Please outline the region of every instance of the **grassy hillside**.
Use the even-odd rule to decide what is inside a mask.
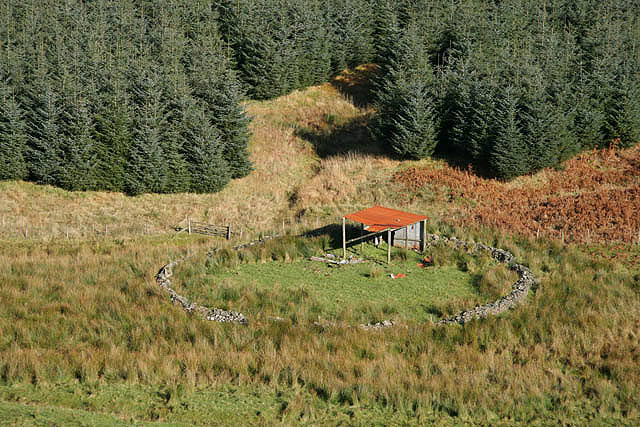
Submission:
[[[497,217],[503,208],[501,198],[490,198],[491,191],[557,191],[545,181],[576,182],[575,168],[518,178],[509,184],[478,180],[439,161],[399,162],[381,157],[364,130],[371,112],[352,103],[358,87],[349,88],[349,75],[339,81],[270,101],[250,103],[254,134],[250,149],[256,171],[214,195],[148,195],[132,198],[113,193],[75,193],[19,182],[0,182],[0,422],[26,425],[148,423],[176,425],[282,424],[503,424],[637,424],[640,418],[638,326],[640,322],[640,272],[635,261],[640,251],[631,241],[614,243],[609,236],[587,242],[560,241],[556,232],[537,235],[474,218],[474,209],[492,209]],[[413,268],[406,283],[389,281],[369,266],[337,271],[284,256],[261,264],[258,257],[238,265],[237,275],[229,267],[207,272],[205,252],[232,242],[174,233],[168,227],[187,217],[244,228],[243,239],[284,226],[292,234],[336,225],[344,213],[376,203],[431,215],[429,227],[435,231],[508,249],[540,278],[540,286],[520,308],[499,317],[452,327],[434,326],[415,310],[428,294],[412,295],[419,283],[409,281],[419,273],[412,258],[397,258],[388,270]],[[441,261],[444,282],[429,278],[451,295],[451,300],[432,298],[431,314],[448,313],[489,298],[512,277],[471,256],[433,249],[430,254]],[[263,317],[246,327],[218,324],[183,314],[152,281],[155,273],[168,259],[187,258],[176,271],[174,286],[202,304],[252,311],[264,304]],[[370,333],[351,326],[369,315],[401,320],[400,327]],[[335,283],[378,287],[366,296],[377,302],[368,310],[358,286],[342,293]],[[617,167],[585,159],[578,175]],[[613,151],[629,161],[619,163],[637,169],[637,151]],[[334,302],[338,294],[353,311],[340,314]],[[318,318],[336,321],[337,327],[321,328],[312,324]],[[406,181],[402,176],[426,176],[431,170],[436,178]],[[599,222],[590,236],[615,226]],[[582,193],[573,187],[561,196],[579,198]],[[602,180],[602,198],[612,184]],[[456,285],[473,295],[455,295]],[[600,184],[596,178],[588,183],[595,192]],[[285,321],[268,321],[270,315],[283,317]],[[330,274],[315,282],[312,275]],[[567,228],[574,217],[565,215]],[[629,176],[622,185],[634,185]],[[499,190],[476,191],[493,186]]]

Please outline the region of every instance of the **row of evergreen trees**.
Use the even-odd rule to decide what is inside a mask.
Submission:
[[[501,1],[399,0],[221,0],[219,6],[220,29],[231,50],[240,77],[248,94],[255,99],[271,98],[305,86],[322,82],[343,68],[373,60],[380,67],[375,96],[377,114],[371,126],[372,135],[396,155],[407,158],[424,158],[438,150],[475,164],[496,177],[509,178],[559,164],[582,150],[603,146],[617,139],[624,146],[640,141],[640,81],[639,77],[640,3],[630,0],[603,2],[592,0],[505,0]]]
[[[241,104],[243,93],[226,48],[218,32],[216,1],[170,1],[99,0],[90,2],[75,0],[9,0],[0,13],[0,179],[28,179],[73,190],[104,189],[137,194],[145,192],[217,191],[231,179],[246,175],[251,169],[247,149],[249,120]]]
[[[220,0],[219,5],[220,27],[223,36],[233,51],[236,66],[248,94],[255,99],[266,99],[278,96],[294,90],[327,81],[333,75],[349,66],[370,62],[374,56],[373,22],[374,14],[371,1],[361,0]]]
[[[622,146],[640,142],[640,2],[624,0],[600,2],[592,0],[549,0],[533,2],[528,0],[482,1],[445,1],[411,0],[391,2],[382,0],[377,3],[378,29],[377,60],[382,71],[377,87],[376,99],[378,114],[372,125],[372,133],[394,153],[402,157],[423,158],[436,150],[453,154],[484,168],[492,175],[507,179],[561,163],[582,150],[604,146],[617,139]]]
[[[232,178],[244,176],[251,170],[247,151],[249,119],[240,103],[245,92],[254,99],[266,99],[326,80],[347,66],[374,61],[380,69],[375,96],[377,114],[371,126],[372,135],[399,157],[423,158],[441,150],[486,168],[495,176],[507,178],[556,165],[584,149],[605,145],[616,139],[625,146],[640,140],[640,4],[634,0],[600,2],[593,0],[467,0],[190,0],[99,0],[88,2],[77,0],[8,0],[0,13],[0,179],[27,179],[77,190],[104,189],[138,194],[143,192],[218,191]]]

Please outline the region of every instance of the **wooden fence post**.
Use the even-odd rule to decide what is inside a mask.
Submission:
[[[229,240],[230,240],[231,234],[230,223],[228,226],[227,224],[226,239]]]
[[[189,216],[188,221],[188,233],[190,236],[191,232],[191,221]]]
[[[387,240],[388,246],[387,257],[387,261],[388,265],[390,263],[391,255],[391,230],[387,230]]]
[[[347,218],[343,217],[342,229],[343,245],[343,259],[346,259],[346,219]]]

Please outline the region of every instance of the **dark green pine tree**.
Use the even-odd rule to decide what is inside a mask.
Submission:
[[[575,130],[586,148],[604,147],[609,145],[613,139],[617,137],[616,126],[616,117],[620,108],[620,78],[624,73],[622,66],[625,57],[617,49],[616,43],[620,38],[620,34],[612,35],[610,30],[617,27],[611,15],[610,5],[604,4],[599,8],[604,14],[597,18],[592,27],[585,30],[586,35],[582,43],[584,50],[583,56],[584,62],[579,69],[580,77],[576,89],[576,123]]]
[[[605,108],[606,93],[610,83],[604,74],[597,78],[590,73],[582,72],[574,88],[575,121],[572,131],[580,142],[583,149],[590,149],[601,147],[606,139],[606,124],[607,116]]]
[[[192,104],[189,108],[184,110],[184,115],[181,125],[181,137],[184,141],[182,145],[183,155],[187,162],[191,180],[190,191],[201,193],[214,192],[221,190],[230,180],[231,176],[228,164],[224,157],[224,146],[221,138],[215,127],[209,124],[205,110]]]
[[[470,112],[470,96],[469,92],[471,79],[459,71],[454,69],[439,70],[436,85],[438,107],[437,112],[439,133],[438,131],[438,149],[440,152],[458,156],[465,153],[467,122]]]
[[[98,153],[98,178],[104,189],[124,192],[127,188],[127,171],[128,159],[133,140],[133,120],[131,108],[128,101],[122,98],[114,97],[112,101],[107,104],[106,108],[96,116],[95,138],[99,148]]]
[[[495,111],[495,101],[494,96],[495,90],[489,77],[479,78],[476,72],[461,73],[459,77],[453,78],[458,72],[450,72],[452,78],[449,82],[449,91],[454,93],[446,101],[446,113],[449,118],[446,123],[442,122],[442,127],[447,127],[441,131],[439,135],[447,135],[445,140],[449,147],[449,151],[471,163],[482,164],[486,162],[490,149],[493,143],[493,125],[492,121]]]
[[[191,178],[188,164],[183,153],[185,143],[189,145],[190,141],[185,141],[180,132],[181,128],[179,123],[169,123],[164,135],[164,154],[167,167],[168,175],[164,192],[176,193],[189,191],[191,184]]]
[[[59,182],[62,164],[64,137],[60,130],[60,122],[63,111],[61,107],[59,98],[52,88],[52,84],[44,78],[29,87],[29,107],[30,113],[28,130],[28,148],[26,156],[30,178],[37,183],[55,185]]]
[[[61,129],[65,136],[63,149],[62,164],[60,170],[58,185],[69,190],[86,190],[99,188],[97,177],[98,167],[98,152],[96,144],[93,138],[95,129],[92,116],[85,102],[80,101],[75,105],[70,106],[70,111],[66,111],[63,115],[63,125]]]
[[[244,95],[235,73],[231,69],[222,51],[223,46],[217,34],[212,29],[210,33],[204,33],[201,39],[194,40],[194,44],[198,48],[191,57],[191,62],[189,70],[189,83],[194,97],[202,101],[210,123],[220,136],[223,148],[223,157],[227,163],[232,178],[237,178],[245,176],[251,172],[252,168],[247,147],[249,142],[250,132],[248,126],[250,120],[241,102]]]
[[[387,76],[395,67],[395,63],[399,61],[397,47],[402,36],[402,32],[399,25],[394,3],[388,0],[376,0],[375,5],[374,27],[372,36],[376,54],[373,61],[377,64],[379,71],[378,76],[374,83],[377,87],[376,94],[382,94],[386,85],[385,80]]]
[[[529,154],[528,167],[529,171],[535,171],[543,168],[557,165],[562,161],[563,143],[567,137],[566,132],[568,128],[562,129],[566,122],[560,121],[562,118],[558,111],[558,107],[543,97],[536,99],[531,99],[526,103],[527,109],[521,116],[522,137],[526,144]]]
[[[165,148],[167,123],[167,115],[159,81],[160,77],[155,72],[142,70],[137,83],[133,89],[136,107],[135,113],[132,146],[129,154],[127,168],[128,173],[126,189],[129,194],[135,195],[147,192],[161,193],[167,190],[170,171]]]
[[[346,45],[346,65],[350,67],[354,67],[358,65],[368,63],[372,61],[375,53],[373,34],[374,30],[374,9],[371,2],[366,0],[346,0],[346,11],[348,14],[348,18],[344,25],[346,34],[342,37],[337,38],[333,42],[333,47],[337,44]],[[334,71],[341,71],[341,68]]]
[[[493,173],[496,177],[508,180],[528,172],[528,163],[529,155],[526,144],[520,128],[520,121],[518,109],[518,98],[515,90],[512,86],[508,86],[503,91],[497,103],[497,110],[495,134],[495,141],[490,154],[489,162]]]
[[[425,158],[433,153],[437,142],[436,137],[436,130],[434,122],[434,109],[432,105],[431,96],[428,84],[419,79],[407,79],[402,76],[397,76],[395,86],[393,90],[397,95],[399,102],[393,115],[392,124],[393,131],[388,136],[388,142],[392,151],[402,158],[420,159]]]
[[[334,72],[338,72],[348,67],[350,61],[349,44],[345,42],[351,39],[351,32],[354,27],[352,23],[352,17],[353,9],[347,6],[348,0],[328,0],[326,4],[328,9],[327,13],[328,25],[330,30],[329,32],[331,39],[331,67]]]
[[[615,75],[608,97],[607,108],[607,121],[606,126],[609,142],[616,138],[622,146],[630,146],[636,143],[640,142],[640,90],[639,73],[635,68],[630,70],[628,67],[633,67],[629,64],[621,63],[611,74]]]
[[[617,136],[620,140],[621,146],[630,146],[640,142],[640,84],[639,77],[632,79],[623,84],[625,88],[621,96],[619,106],[614,117],[615,127]]]
[[[191,97],[190,90],[186,83],[186,76],[181,72],[176,72],[179,68],[175,66],[167,66],[163,94],[166,105],[167,125],[164,133],[165,159],[168,169],[168,177],[166,191],[172,193],[189,191],[191,180],[188,163],[183,153],[184,145],[191,143],[183,137],[183,125],[185,114],[196,101]]]
[[[216,86],[212,87],[215,101],[208,104],[208,111],[212,125],[216,128],[222,137],[223,149],[223,157],[227,161],[232,178],[239,178],[248,175],[253,169],[249,159],[248,146],[250,135],[248,125],[250,120],[240,102],[242,98],[242,92],[240,86],[232,72],[228,71],[225,77],[219,79]]]
[[[487,159],[494,138],[493,127],[493,118],[495,111],[495,90],[490,79],[475,81],[471,88],[471,101],[469,115],[469,120],[468,135],[465,147],[465,151],[471,160],[476,163],[485,163]]]
[[[332,74],[331,63],[331,43],[328,32],[327,23],[327,17],[316,2],[301,2],[297,4],[292,4],[290,21],[299,26],[299,31],[295,32],[295,66],[298,70],[299,78],[298,84],[291,89],[305,87],[327,81]]]
[[[15,180],[26,179],[28,172],[25,157],[28,138],[26,130],[26,124],[22,110],[8,89],[8,84],[1,89],[3,92],[0,99],[0,180]]]
[[[292,65],[295,58],[294,37],[286,19],[286,10],[282,11],[273,4],[258,9],[256,5],[251,7],[258,10],[244,10],[239,13],[247,13],[237,25],[243,26],[234,32],[240,35],[240,39],[233,43],[239,75],[249,95],[254,99],[267,99],[282,95],[298,85],[298,70]]]
[[[582,142],[574,132],[576,116],[576,110],[574,102],[574,94],[570,83],[564,83],[564,87],[558,88],[553,96],[546,98],[540,97],[537,105],[540,105],[541,116],[544,118],[540,141],[549,141],[546,150],[539,141],[537,145],[537,150],[530,150],[530,157],[533,171],[547,167],[556,167],[577,154],[583,149]]]
[[[378,112],[372,126],[372,133],[375,139],[388,147],[390,152],[401,157],[418,159],[423,158],[433,153],[436,143],[435,109],[433,105],[433,76],[428,59],[424,52],[421,38],[414,27],[409,27],[397,47],[398,60],[391,63],[391,68],[383,79],[383,86],[379,87],[376,105]]]

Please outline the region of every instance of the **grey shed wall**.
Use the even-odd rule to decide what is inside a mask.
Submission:
[[[407,247],[411,249],[411,248],[420,249],[421,245],[420,245],[424,235],[424,226],[423,222],[419,222],[407,226],[406,228],[399,229],[392,233],[392,246],[404,248],[405,246],[405,240],[408,234],[408,242]]]

